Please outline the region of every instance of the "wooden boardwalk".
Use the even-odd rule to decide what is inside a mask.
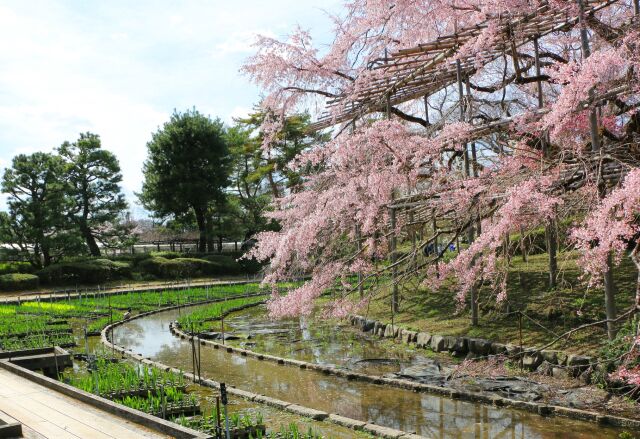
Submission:
[[[94,439],[111,438],[126,439],[149,438],[166,438],[170,437],[112,414],[100,410],[92,406],[25,379],[6,370],[0,368],[0,410],[23,424],[23,436],[27,438],[73,439],[80,438]]]

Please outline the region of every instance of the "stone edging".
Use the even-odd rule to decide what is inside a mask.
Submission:
[[[331,375],[383,385],[388,385],[417,392],[422,392],[470,402],[488,404],[499,407],[519,409],[545,416],[553,415],[620,427],[640,429],[640,420],[608,415],[590,411],[561,406],[515,400],[495,395],[491,396],[483,393],[466,391],[427,384],[419,383],[414,381],[394,378],[387,378],[349,371],[330,366],[323,365],[258,353],[253,351],[229,346],[210,340],[200,340],[201,345],[210,345],[217,349],[224,349],[228,352],[274,362],[284,365],[319,371]],[[181,338],[191,340],[190,336],[171,323],[170,328],[173,334]]]
[[[50,389],[88,404],[103,411],[133,422],[154,430],[177,438],[186,439],[196,438],[201,439],[209,439],[213,437],[206,434],[165,420],[145,413],[113,402],[56,380],[34,372],[12,363],[8,360],[1,360],[0,367],[12,373]]]
[[[228,385],[227,392],[247,400],[271,406],[281,410],[318,421],[324,421],[352,429],[369,433],[379,437],[394,439],[427,439],[423,436],[358,420],[333,414],[255,393],[242,390]],[[196,377],[191,373],[179,370],[134,353],[130,350],[112,343],[107,336],[114,328],[132,320],[175,309],[188,307],[203,304],[197,304],[173,306],[139,314],[126,321],[119,321],[105,327],[101,332],[101,342],[110,348],[115,350],[127,357],[146,365],[155,367],[163,370],[181,374],[187,379],[196,382]],[[219,389],[221,383],[208,379],[201,379],[199,384],[210,388]],[[231,313],[259,305],[259,303],[249,304],[226,311],[222,316],[225,317]],[[181,338],[190,340],[192,336],[182,333]],[[238,349],[225,346],[229,352],[238,352]],[[204,345],[211,341],[200,339],[200,343]],[[172,323],[171,330],[175,336],[174,327]]]
[[[352,326],[357,326],[363,332],[367,332],[385,338],[399,339],[406,344],[414,343],[418,348],[428,348],[435,352],[449,352],[457,356],[466,356],[466,358],[486,358],[496,355],[504,355],[510,357],[522,359],[523,368],[530,371],[539,371],[560,378],[578,377],[587,384],[589,383],[593,365],[597,361],[590,357],[570,354],[557,350],[542,350],[530,347],[521,347],[511,344],[502,344],[479,338],[436,335],[425,332],[411,331],[392,324],[387,324],[352,314],[348,319]]]

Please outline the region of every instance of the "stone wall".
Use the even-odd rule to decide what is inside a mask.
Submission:
[[[506,356],[518,362],[522,362],[523,368],[530,371],[537,371],[556,377],[566,378],[571,377],[580,378],[584,383],[589,383],[592,372],[597,366],[596,359],[585,356],[569,354],[562,351],[542,349],[531,347],[521,347],[510,344],[502,344],[479,338],[448,336],[408,330],[395,325],[388,324],[358,316],[350,316],[349,321],[352,325],[358,327],[361,331],[370,333],[380,337],[396,339],[407,344],[415,344],[416,348],[429,349],[435,352],[448,352],[457,357],[472,358],[487,358],[498,355]]]

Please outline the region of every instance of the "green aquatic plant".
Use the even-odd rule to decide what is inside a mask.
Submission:
[[[182,316],[178,319],[178,323],[183,330],[188,331],[194,330],[196,332],[201,332],[213,329],[212,322],[219,319],[230,310],[236,308],[243,306],[260,302],[264,300],[264,297],[250,297],[248,298],[238,298],[212,304],[199,309],[192,311],[187,314]]]

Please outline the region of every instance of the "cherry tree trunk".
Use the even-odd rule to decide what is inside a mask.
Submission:
[[[398,287],[397,282],[397,268],[395,265],[397,261],[397,239],[395,230],[396,226],[396,211],[392,208],[390,211],[390,220],[391,230],[390,247],[392,270],[392,292],[391,305],[392,313],[397,313],[399,309]]]
[[[607,322],[607,332],[609,340],[614,340],[617,331],[615,322],[611,321],[617,317],[617,313],[615,301],[615,286],[613,277],[612,260],[612,256],[610,252],[607,259],[607,268],[604,275],[605,303]]]
[[[558,242],[557,223],[555,219],[551,219],[548,224],[545,230],[547,245],[549,264],[549,288],[552,289],[556,288],[557,284],[557,254]]]

